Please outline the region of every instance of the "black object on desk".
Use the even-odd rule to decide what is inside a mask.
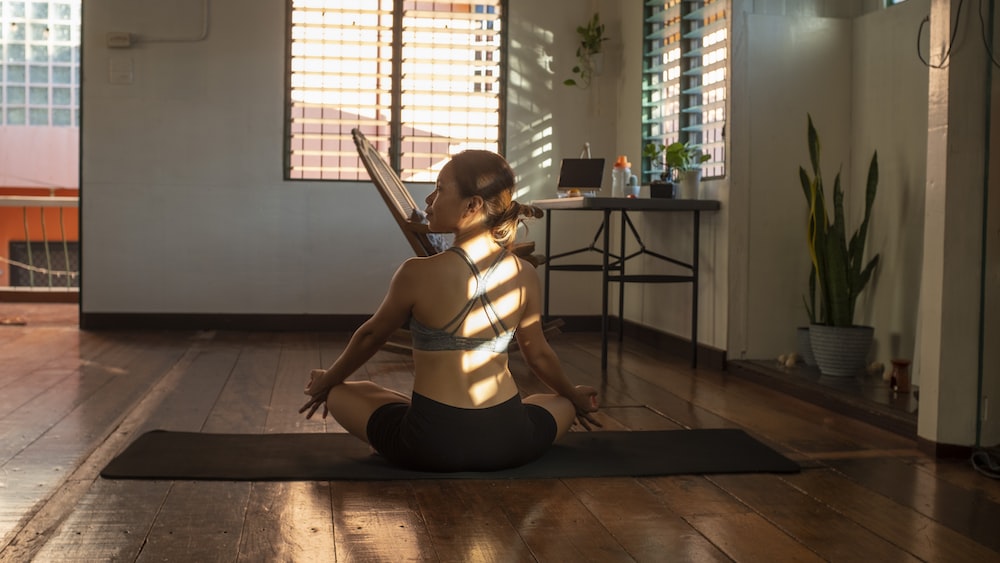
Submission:
[[[552,271],[602,271],[602,342],[601,369],[606,370],[607,364],[609,283],[616,282],[620,284],[619,299],[619,340],[623,338],[624,283],[692,283],[691,360],[692,367],[697,367],[698,342],[697,338],[700,217],[701,212],[718,210],[721,206],[718,200],[625,198],[617,197],[568,197],[533,201],[532,205],[549,211],[546,215],[545,270],[544,307],[543,314],[547,318],[549,314],[550,275]],[[628,215],[629,211],[652,212],[688,212],[693,214],[693,250],[690,264],[647,249]],[[551,251],[551,227],[552,211],[603,211],[603,220],[589,246],[553,255]],[[625,265],[628,260],[646,254],[689,270],[688,275],[672,275],[626,274]],[[556,263],[561,259],[587,251],[596,251],[602,253],[602,265]],[[610,220],[612,211],[619,211],[622,217],[619,254],[612,254],[610,248]],[[627,255],[625,247],[626,225],[639,245],[639,250]],[[597,247],[598,240],[603,234],[602,247]]]

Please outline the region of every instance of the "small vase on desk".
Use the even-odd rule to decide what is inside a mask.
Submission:
[[[698,190],[700,183],[702,173],[700,168],[681,172],[679,180],[679,198],[684,199],[698,199]]]

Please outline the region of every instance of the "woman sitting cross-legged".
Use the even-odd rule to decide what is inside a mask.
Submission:
[[[590,413],[597,412],[597,392],[593,387],[572,385],[543,335],[538,275],[533,267],[508,251],[522,216],[541,216],[538,209],[513,201],[514,174],[502,156],[486,151],[466,151],[455,156],[440,172],[435,189],[426,199],[430,230],[455,233],[454,246],[434,256],[408,259],[398,268],[379,310],[355,332],[346,348],[330,368],[313,370],[305,391],[311,398],[300,410],[310,417],[322,406],[350,433],[364,440],[391,463],[424,471],[489,471],[517,466],[538,458],[578,420],[589,429]],[[414,380],[411,398],[367,381],[344,381],[374,355],[394,331],[408,321],[413,339]],[[530,395],[522,400],[508,366],[507,349],[513,337],[531,370],[555,393]]]

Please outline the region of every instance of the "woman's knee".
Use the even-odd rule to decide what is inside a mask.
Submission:
[[[537,394],[526,397],[523,402],[529,404],[533,404],[545,408],[553,417],[557,425],[557,439],[566,433],[575,421],[576,415],[576,411],[575,407],[571,401],[563,396],[551,394]]]
[[[371,416],[379,407],[391,403],[404,403],[409,401],[406,397],[369,381],[344,382],[332,388],[327,397],[327,409],[337,422],[341,424],[348,432],[363,439],[367,440],[367,424]]]

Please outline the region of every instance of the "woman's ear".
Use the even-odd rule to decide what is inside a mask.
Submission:
[[[484,199],[480,196],[476,195],[468,198],[467,207],[467,211],[472,214],[479,212],[484,206]]]

